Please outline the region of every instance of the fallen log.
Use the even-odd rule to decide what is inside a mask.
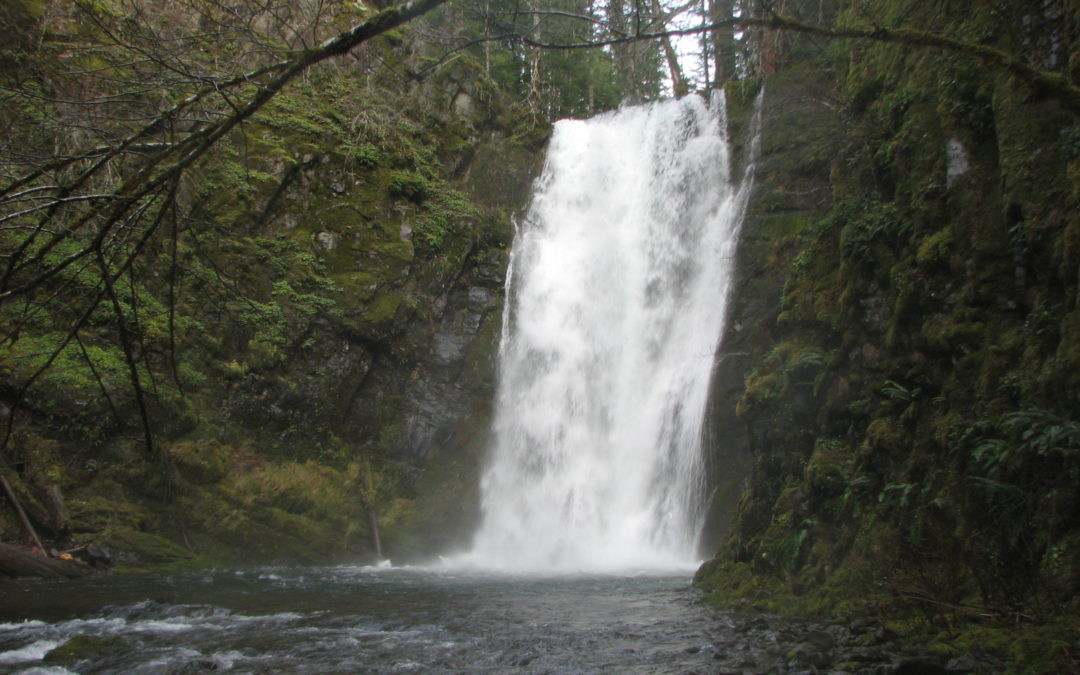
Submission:
[[[87,573],[88,568],[75,562],[67,560],[50,558],[42,554],[37,554],[9,545],[0,543],[0,577],[59,577],[74,578],[82,576]]]

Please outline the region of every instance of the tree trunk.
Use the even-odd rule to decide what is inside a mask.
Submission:
[[[637,66],[638,43],[632,41],[614,45],[613,50],[614,57],[613,61],[620,92],[623,100],[633,103],[640,103],[642,99]],[[627,13],[622,0],[608,0],[605,9],[608,26],[612,37],[620,38],[629,35],[632,30]]]
[[[49,527],[62,539],[67,539],[70,534],[70,521],[67,515],[61,491],[58,485],[52,483],[45,492],[45,505],[49,515]]]
[[[661,39],[662,45],[672,82],[673,92],[676,97],[680,98],[688,93],[688,88],[679,65],[677,55],[669,36],[665,34]],[[651,0],[652,8],[657,20],[659,30],[666,30],[666,20],[659,0]]]
[[[718,87],[735,76],[736,64],[736,46],[733,27],[729,24],[712,30],[713,70],[713,86]],[[709,12],[711,21],[715,24],[731,20],[734,11],[733,0],[710,0]]]
[[[40,539],[25,513],[13,490],[4,476],[0,476],[0,487],[2,487],[7,499],[16,513],[23,527],[36,545],[43,555],[47,555],[46,551]]]

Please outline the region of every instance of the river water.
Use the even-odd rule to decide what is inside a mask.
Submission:
[[[158,576],[101,576],[78,580],[0,582],[0,673],[173,673],[205,671],[252,673],[709,673],[753,661],[758,673],[783,651],[768,657],[769,635],[740,636],[733,619],[700,604],[687,575],[509,576],[439,569],[342,566],[322,568],[272,568]],[[57,665],[42,661],[47,652],[79,634],[110,639],[93,658]]]

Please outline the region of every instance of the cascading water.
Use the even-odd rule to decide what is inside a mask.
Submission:
[[[492,453],[482,483],[483,520],[467,559],[477,566],[515,571],[607,571],[687,567],[697,560],[696,544],[703,519],[702,427],[714,355],[722,330],[745,189],[731,179],[723,96],[714,94],[709,106],[698,96],[620,110],[585,121],[570,120],[558,122],[528,214],[517,232],[508,280]]]

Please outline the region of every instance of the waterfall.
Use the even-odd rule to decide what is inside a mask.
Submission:
[[[702,429],[714,356],[721,336],[745,191],[731,178],[724,98],[716,93],[708,105],[698,96],[615,111],[589,120],[558,121],[531,204],[517,231],[509,270],[491,454],[481,483],[482,521],[467,559],[478,566],[515,571],[610,571],[683,567],[695,564],[704,508]]]

